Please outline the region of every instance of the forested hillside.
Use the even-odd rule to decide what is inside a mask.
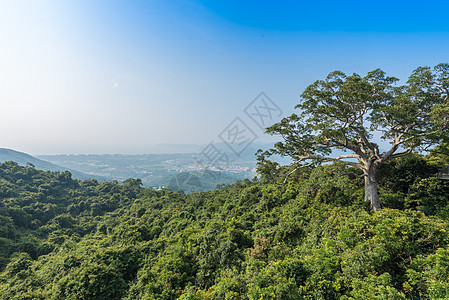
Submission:
[[[0,299],[350,299],[366,299],[449,298],[449,182],[438,180],[436,176],[437,168],[449,160],[442,150],[426,157],[415,155],[394,160],[383,165],[378,174],[379,190],[383,208],[374,214],[364,199],[364,179],[348,176],[348,167],[337,163],[303,169],[292,176],[286,185],[275,184],[269,177],[239,182],[216,191],[186,194],[169,190],[156,191],[142,188],[140,180],[130,179],[121,184],[114,182],[79,181],[72,179],[70,173],[46,172],[8,162],[0,164]]]
[[[32,166],[36,168],[41,170],[56,171],[63,172],[67,170],[71,172],[73,178],[80,179],[80,180],[95,179],[101,181],[106,181],[107,178],[78,171],[68,168],[64,165],[60,165],[51,163],[45,160],[42,160],[28,154],[10,149],[4,148],[0,148],[0,162],[13,161],[17,163],[22,166]]]

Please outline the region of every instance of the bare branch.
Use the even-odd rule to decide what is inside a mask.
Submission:
[[[418,137],[422,137],[432,135],[436,133],[438,133],[438,131],[436,130],[430,132],[426,132],[414,134],[411,136],[401,141],[401,145],[403,143],[405,143]]]
[[[302,168],[308,167],[314,164],[312,162],[307,164],[297,166],[295,169],[290,172],[286,174],[281,171],[281,173],[285,175],[286,176],[283,181],[282,183],[278,183],[275,181],[274,183],[278,185],[282,185],[286,183],[288,179],[293,173]],[[273,174],[273,179],[275,179],[274,175]],[[279,168],[281,168],[280,166]]]
[[[291,175],[298,170],[303,167],[305,167],[305,165],[297,167],[296,168],[287,174],[286,175],[286,176],[282,183],[278,184],[281,185],[285,184],[290,176]],[[277,184],[279,183],[274,182]]]
[[[369,141],[365,134],[359,130],[356,126],[352,126],[351,128],[358,134],[361,140],[362,144],[367,146],[368,148],[374,152],[374,148],[372,144]],[[363,150],[362,152],[364,152]]]
[[[412,152],[413,150],[413,148],[411,147],[403,151],[392,154],[389,158],[390,159],[392,159],[400,157],[408,154]]]
[[[331,162],[335,162],[339,161],[352,166],[356,167],[363,170],[363,166],[361,164],[349,161],[345,161],[342,159],[352,158],[356,158],[360,160],[360,157],[356,154],[342,155],[335,158],[318,155],[310,154],[312,155],[303,156],[298,158],[296,162],[300,162],[313,159],[314,160],[318,161],[320,163]]]

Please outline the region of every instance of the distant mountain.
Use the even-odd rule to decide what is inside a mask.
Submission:
[[[48,171],[58,171],[62,172],[67,170],[71,172],[73,178],[82,180],[89,179],[96,179],[102,181],[106,180],[99,176],[94,176],[90,175],[74,170],[70,169],[57,165],[51,163],[34,157],[28,154],[10,149],[4,148],[0,148],[0,162],[11,161],[17,162],[20,165],[25,166],[28,164],[32,164],[36,169]]]
[[[200,152],[205,145],[191,144],[175,144],[165,143],[163,144],[159,144],[151,146],[147,148],[146,153],[149,154],[167,154],[188,153],[196,153]]]
[[[158,144],[151,146],[146,149],[146,154],[185,154],[190,153],[195,154],[200,153],[210,144],[172,144],[166,143],[164,144]],[[232,160],[255,160],[255,152],[260,148],[267,149],[273,146],[273,143],[254,142],[247,146],[248,147],[237,156],[232,150],[232,145],[228,145],[221,141],[212,142],[215,146],[228,154]]]

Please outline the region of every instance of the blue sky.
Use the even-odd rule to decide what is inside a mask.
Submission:
[[[245,118],[244,109],[262,90],[283,110],[285,116],[291,113],[305,87],[335,70],[362,74],[379,67],[391,75],[405,79],[415,67],[449,61],[449,24],[445,15],[449,5],[442,1],[379,1],[373,2],[351,1],[235,1],[151,0],[147,1],[53,0],[0,0],[0,128],[1,146],[35,154],[78,153],[146,153],[152,145],[163,143],[192,143],[205,144],[219,141],[218,135],[235,117],[241,117],[259,136],[260,141],[268,140],[257,127]]]

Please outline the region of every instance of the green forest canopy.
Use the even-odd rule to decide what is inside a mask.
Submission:
[[[68,172],[46,172],[8,162],[0,164],[0,299],[366,299],[449,298],[449,183],[436,178],[438,164],[449,158],[440,152],[427,156],[415,155],[388,162],[378,169],[378,180],[383,209],[374,214],[364,200],[364,184],[361,178],[337,175],[346,171],[347,166],[336,163],[301,170],[292,175],[292,180],[283,185],[271,184],[268,177],[242,181],[215,191],[186,194],[169,190],[156,191],[142,188],[138,179],[130,179],[123,183],[73,180]]]

